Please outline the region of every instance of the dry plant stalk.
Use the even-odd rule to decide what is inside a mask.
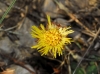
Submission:
[[[72,14],[72,12],[67,8],[60,2],[59,2],[56,0],[54,0],[57,5],[58,5],[60,9],[65,11],[68,16],[77,23],[78,23],[78,25],[82,26],[85,30],[94,36],[96,35],[92,32],[91,33],[91,29],[90,31],[89,28],[84,25],[84,24],[79,21],[75,15],[76,14]]]

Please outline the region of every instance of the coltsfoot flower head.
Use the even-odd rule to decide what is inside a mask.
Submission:
[[[54,58],[56,58],[57,53],[59,56],[62,55],[64,48],[63,47],[67,44],[71,44],[72,40],[72,39],[67,37],[69,33],[70,34],[74,32],[74,31],[69,29],[72,27],[64,27],[58,26],[55,24],[51,23],[50,18],[47,14],[48,24],[46,28],[41,24],[40,23],[40,28],[36,27],[37,26],[32,26],[32,30],[31,33],[32,37],[37,39],[37,45],[32,46],[31,48],[35,48],[39,50],[38,51],[42,54],[40,55],[48,55],[49,53],[53,55]]]

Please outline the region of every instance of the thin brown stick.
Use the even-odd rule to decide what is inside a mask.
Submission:
[[[82,26],[85,30],[95,36],[95,34],[88,29],[84,24],[80,22],[74,14],[72,14],[70,10],[61,3],[56,0],[53,1],[58,5],[60,9],[64,10],[69,17],[77,23],[78,23],[78,25]]]
[[[31,74],[36,74],[34,72],[27,67],[26,67],[24,62],[19,61],[16,59],[11,57],[7,54],[3,53],[0,52],[0,56],[1,55],[7,58],[12,61],[16,64],[28,70]]]
[[[86,55],[90,49],[97,37],[100,32],[100,27],[96,34],[93,40],[88,48],[81,59],[80,60],[73,73],[74,74],[75,74],[75,73],[77,69],[80,65]]]

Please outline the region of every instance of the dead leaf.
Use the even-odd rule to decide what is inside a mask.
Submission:
[[[1,74],[14,74],[14,70],[12,69],[8,69],[0,73]]]

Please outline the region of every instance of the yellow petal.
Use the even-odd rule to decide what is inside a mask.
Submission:
[[[36,48],[40,45],[35,45],[30,48]]]
[[[51,28],[52,24],[51,23],[50,16],[47,15],[48,24],[48,28]]]
[[[33,33],[31,33],[31,36],[34,38],[39,38],[39,36]]]
[[[32,29],[38,33],[41,33],[41,31],[38,27],[34,26],[32,26]]]
[[[45,29],[43,25],[41,23],[40,26],[43,31],[45,31]]]

